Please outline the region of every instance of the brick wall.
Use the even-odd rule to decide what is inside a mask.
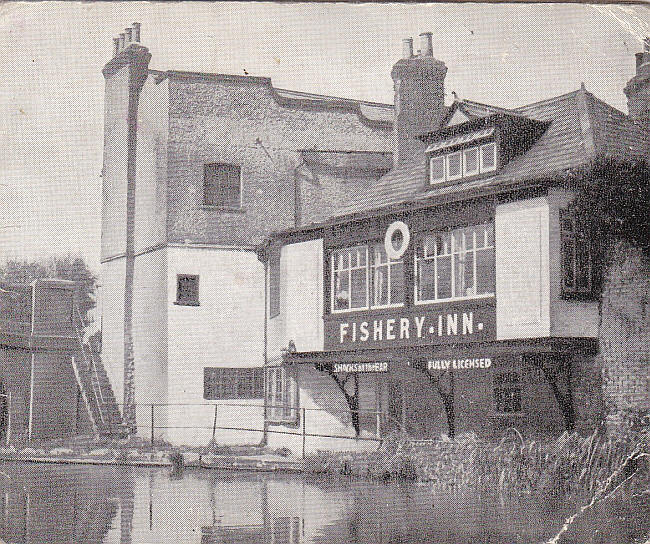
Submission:
[[[643,258],[641,251],[620,242],[612,250],[613,258],[605,276],[603,289],[600,340],[600,355],[603,367],[603,388],[608,411],[606,422],[610,431],[617,432],[624,430],[630,423],[630,417],[634,411],[648,411],[650,407],[650,265]]]
[[[260,243],[268,231],[292,227],[294,223],[296,169],[301,166],[302,160],[299,149],[391,151],[392,142],[391,127],[377,128],[365,123],[357,113],[333,107],[322,108],[280,104],[268,82],[258,78],[200,77],[172,77],[169,84],[170,117],[169,122],[168,173],[168,238],[170,242],[218,243],[250,245]],[[234,163],[241,166],[242,184],[242,209],[235,211],[209,209],[203,206],[203,165],[212,162]],[[310,209],[312,201],[323,202],[312,194],[305,203]]]

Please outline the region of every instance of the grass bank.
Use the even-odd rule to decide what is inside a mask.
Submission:
[[[526,439],[514,430],[499,442],[480,438],[474,434],[464,434],[452,440],[445,437],[422,446],[397,436],[387,439],[378,451],[370,453],[342,453],[320,452],[305,459],[305,472],[315,474],[336,473],[379,480],[393,479],[426,482],[449,487],[468,487],[484,490],[552,496],[583,495],[592,493],[605,484],[612,474],[627,463],[625,470],[638,472],[647,484],[648,468],[648,446],[647,435],[617,439],[605,438],[595,433],[587,437],[565,433],[556,439]],[[627,459],[635,452],[644,453],[632,462]]]

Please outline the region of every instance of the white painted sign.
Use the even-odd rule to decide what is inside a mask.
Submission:
[[[428,370],[439,370],[458,369],[462,370],[469,369],[486,369],[490,367],[492,363],[490,358],[460,358],[458,359],[441,359],[429,360],[427,366]]]
[[[372,372],[370,373],[379,372],[388,372],[388,362],[369,362],[367,363],[334,363],[334,372]]]

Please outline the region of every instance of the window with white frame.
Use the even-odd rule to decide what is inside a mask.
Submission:
[[[460,151],[446,155],[446,170],[447,180],[453,180],[461,178],[463,174],[462,171],[462,156]]]
[[[285,367],[281,366],[266,368],[266,395],[267,417],[269,421],[281,423],[293,423],[297,422],[299,413],[297,384]]]
[[[368,266],[368,248],[364,245],[337,250],[332,253],[332,263],[333,271],[332,275],[333,287],[332,307],[333,311],[341,311],[368,308],[369,301],[368,292],[369,275]]]
[[[467,149],[463,151],[463,176],[467,177],[468,176],[475,175],[479,173],[479,163],[478,148],[474,146],[473,148]]]
[[[497,166],[497,147],[495,142],[490,142],[485,144],[464,149],[444,154],[433,156],[429,158],[429,183],[433,185],[436,184],[459,179],[493,171],[495,171]]]
[[[480,169],[481,173],[486,172],[492,171],[496,170],[497,159],[496,152],[496,144],[492,142],[481,146],[480,149]]]
[[[446,180],[445,171],[445,155],[441,156],[435,156],[430,159],[430,183],[433,184],[444,182]]]
[[[332,255],[332,312],[342,312],[360,309],[379,308],[402,305],[404,301],[404,277],[403,260],[388,259],[383,243],[376,243],[369,246],[363,245],[343,249],[333,250]]]
[[[429,234],[423,237],[417,245],[415,265],[416,287],[416,303],[434,302],[458,299],[477,298],[493,296],[495,291],[494,229],[492,223],[488,223]]]

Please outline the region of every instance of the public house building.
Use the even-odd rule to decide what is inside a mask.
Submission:
[[[378,104],[280,89],[263,77],[150,69],[150,51],[140,43],[140,25],[135,24],[116,39],[113,58],[103,68],[106,84],[102,242],[102,358],[118,397],[137,404],[137,427],[148,434],[151,404],[155,405],[155,436],[176,443],[264,443],[298,450],[371,448],[392,431],[424,439],[467,431],[495,434],[510,426],[538,434],[590,429],[602,408],[597,360],[599,324],[598,275],[584,227],[572,210],[575,193],[562,182],[570,171],[587,168],[597,157],[648,158],[647,132],[637,120],[648,117],[648,52],[637,55],[637,75],[627,90],[631,117],[604,103],[584,88],[511,110],[458,98],[446,105],[444,83],[447,66],[433,55],[431,33],[422,33],[420,50],[414,54],[412,40],[405,40],[403,54],[392,69],[395,103]],[[129,365],[135,369],[133,382],[127,385]]]
[[[271,374],[267,403],[284,403],[287,409],[270,412],[270,428],[306,424],[310,432],[338,437],[355,435],[360,446],[393,430],[421,439],[468,431],[491,435],[512,427],[532,434],[591,430],[601,421],[603,408],[598,352],[600,271],[594,264],[590,237],[571,206],[575,195],[565,182],[568,172],[589,168],[596,159],[609,156],[624,160],[647,159],[649,148],[643,124],[598,99],[584,88],[511,110],[458,98],[448,107],[443,102],[446,65],[433,57],[430,34],[424,33],[420,52],[413,55],[412,40],[404,40],[404,55],[391,70],[395,89],[395,167],[364,192],[348,191],[336,217],[272,234],[264,250],[268,263],[268,334]],[[313,448],[349,447],[345,440],[310,438]],[[269,443],[287,443],[287,436],[270,434]],[[644,99],[629,93],[631,112]],[[647,51],[636,66],[646,66]]]

